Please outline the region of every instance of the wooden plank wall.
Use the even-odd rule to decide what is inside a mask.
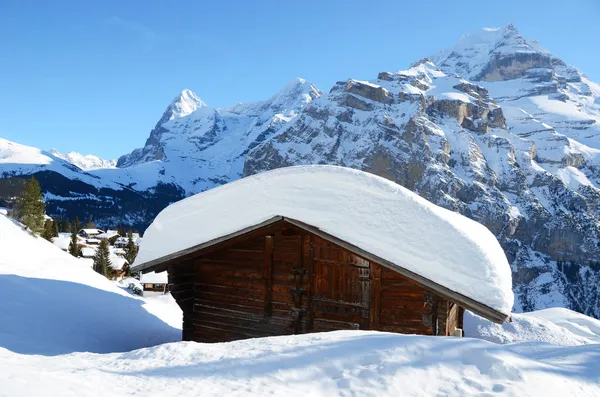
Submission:
[[[414,281],[392,270],[382,267],[381,272],[381,292],[380,302],[381,310],[379,318],[379,330],[384,331],[404,333],[423,334],[430,335],[434,334],[434,330],[431,325],[427,326],[423,324],[424,315],[425,289]]]
[[[390,269],[368,261],[339,246],[295,226],[285,223],[266,228],[236,241],[213,249],[195,257],[169,267],[169,288],[183,311],[183,339],[204,342],[221,342],[246,338],[348,329],[372,329],[391,332],[436,335],[453,334],[454,329],[462,320],[459,307],[434,295],[416,282]]]
[[[265,322],[264,317],[266,291],[264,277],[265,255],[266,240],[265,236],[259,236],[227,248],[212,252],[195,259],[193,319],[194,340],[205,342],[219,342],[247,338],[269,336],[275,334]]]

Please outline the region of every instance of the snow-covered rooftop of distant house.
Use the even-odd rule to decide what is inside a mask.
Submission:
[[[239,180],[193,196],[171,205],[162,211],[146,231],[135,265],[140,265],[261,223],[279,215],[304,222],[396,265],[418,274],[456,292],[482,303],[504,314],[510,314],[513,302],[511,271],[503,251],[493,234],[484,226],[461,215],[437,206],[389,180],[361,171],[335,166],[301,166],[274,170]]]
[[[52,241],[56,246],[63,250],[68,250],[71,240],[70,236],[59,235],[58,237],[53,237]]]
[[[95,255],[96,251],[96,249],[95,248],[87,247],[82,247],[80,252],[83,257],[92,257]]]
[[[94,245],[100,244],[101,240],[96,238],[87,238],[85,240],[87,244],[96,244]]]
[[[166,284],[168,281],[168,275],[166,271],[164,271],[159,273],[153,272],[146,273],[141,275],[140,280],[141,284]]]
[[[85,229],[80,229],[80,231],[84,231],[85,233],[89,235],[98,234],[104,233],[104,231],[99,229],[89,228],[83,228]]]
[[[127,265],[127,261],[125,258],[118,256],[114,255],[110,255],[109,257],[111,265],[111,267],[115,270],[121,270],[126,263]]]
[[[109,248],[112,255],[123,255],[127,252],[122,248],[116,248],[112,246],[109,247]]]
[[[98,234],[96,237],[100,239],[104,239],[104,238],[108,239],[118,235],[118,232],[114,230],[108,230],[108,231]]]

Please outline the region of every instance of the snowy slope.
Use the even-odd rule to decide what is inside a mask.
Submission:
[[[85,171],[104,168],[115,168],[117,161],[115,160],[106,160],[94,155],[89,154],[85,155],[75,152],[70,152],[66,154],[62,154],[58,152],[54,149],[49,152],[54,156],[60,158],[76,166]]]
[[[84,397],[101,395],[120,396],[285,396],[493,396],[599,396],[600,392],[598,345],[563,347],[540,343],[525,343],[502,345],[476,339],[415,336],[365,331],[338,331],[325,333],[243,340],[229,343],[207,344],[188,342],[169,344],[118,354],[99,355],[78,353],[55,357],[17,355],[0,348],[0,396],[13,396],[55,395]]]
[[[79,167],[74,165],[69,161],[62,158],[62,155],[56,153],[48,152],[29,146],[23,145],[0,138],[0,177],[5,178],[12,176],[26,175],[41,171],[52,171],[64,176],[72,180],[78,180],[94,187],[107,187],[121,189],[124,187],[109,181],[101,180],[96,176],[86,172]]]
[[[75,258],[43,239],[29,235],[5,216],[0,215],[0,319],[0,350],[7,349],[14,352],[28,354],[54,355],[75,352],[112,352],[125,351],[161,343],[180,340],[180,330],[173,328],[151,313],[162,313],[161,309],[131,296]]]
[[[347,168],[330,166],[304,166],[279,169],[245,178],[185,199],[168,207],[160,213],[145,233],[140,251],[132,268],[165,256],[259,224],[276,216],[283,216],[306,223],[362,249],[495,309],[509,317],[513,304],[513,298],[510,268],[501,247],[491,232],[480,224],[458,214],[434,205],[408,190],[386,179],[364,172]],[[206,226],[198,229],[198,224]]]
[[[600,320],[589,317],[564,308],[551,308],[532,312],[520,314],[513,313],[511,322],[501,324],[496,324],[467,311],[465,314],[464,325],[465,336],[503,344],[516,342],[537,341],[562,346],[574,346],[588,344],[596,344],[600,349]]]

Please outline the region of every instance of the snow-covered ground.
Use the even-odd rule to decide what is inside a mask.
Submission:
[[[253,339],[219,344],[202,344],[190,342],[172,343],[125,353],[105,354],[76,353],[54,357],[15,354],[0,348],[0,396],[60,395],[65,396],[243,396],[247,395],[266,396],[521,396],[600,396],[600,349],[598,345],[559,347],[547,344],[527,342],[505,345],[469,338],[411,336],[369,331],[337,331],[337,332]]]
[[[45,240],[32,237],[4,216],[0,216],[0,396],[199,396],[240,396],[244,395],[311,396],[600,396],[600,321],[563,309],[549,309],[533,313],[513,315],[514,322],[500,326],[468,313],[465,319],[466,338],[420,336],[364,331],[349,331],[243,340],[229,343],[207,344],[188,342],[163,343],[180,340],[181,311],[169,294],[144,299],[133,297],[114,283],[93,272],[83,261],[73,258]]]
[[[76,352],[92,352],[101,353],[131,350],[167,342],[180,340],[180,330],[168,324],[155,315],[162,312],[160,307],[153,307],[153,302],[132,296],[104,277],[96,273],[84,262],[69,255],[53,244],[41,238],[31,236],[5,216],[0,216],[0,347],[22,354],[55,355]]]

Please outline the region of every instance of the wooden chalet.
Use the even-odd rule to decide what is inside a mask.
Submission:
[[[249,338],[338,330],[376,330],[410,334],[462,336],[464,310],[467,309],[497,323],[509,320],[507,315],[483,303],[365,250],[315,226],[290,217],[276,216],[262,222],[143,263],[136,263],[133,271],[154,272],[168,271],[168,289],[183,311],[183,341],[220,342]]]

